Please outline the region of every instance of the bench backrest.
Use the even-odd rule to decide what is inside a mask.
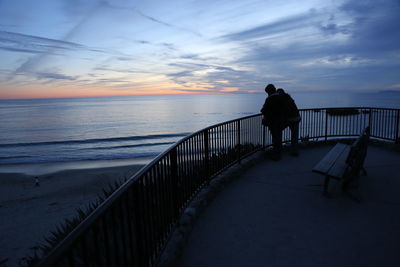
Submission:
[[[349,170],[351,174],[358,174],[358,173],[363,166],[364,162],[367,152],[367,148],[369,140],[370,134],[370,129],[368,125],[363,131],[357,140],[352,144],[350,152],[346,161],[346,162],[350,168]]]

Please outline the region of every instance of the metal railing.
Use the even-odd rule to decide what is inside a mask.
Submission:
[[[184,138],[160,155],[119,188],[60,243],[39,265],[44,266],[154,266],[168,240],[169,236],[182,212],[195,195],[217,174],[248,155],[271,145],[271,137],[261,124],[262,114],[256,114],[209,127]],[[366,108],[321,108],[300,110],[302,118],[299,131],[300,141],[323,140],[334,137],[356,136],[367,126],[371,126],[371,137],[399,142],[399,129],[400,109]],[[283,134],[284,143],[290,141],[290,133],[287,128]]]

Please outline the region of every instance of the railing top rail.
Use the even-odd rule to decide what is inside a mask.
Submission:
[[[298,109],[302,111],[315,110],[323,110],[346,109],[366,109],[383,110],[400,110],[399,108],[393,108],[375,107],[362,107],[356,106],[358,107],[332,107],[314,108],[310,108]]]

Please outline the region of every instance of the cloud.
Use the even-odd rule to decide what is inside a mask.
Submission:
[[[17,52],[38,53],[44,53],[50,49],[54,49],[63,51],[68,50],[87,49],[86,47],[80,44],[76,43],[53,39],[36,36],[23,34],[19,33],[4,31],[0,31],[0,49]]]
[[[316,19],[319,15],[314,10],[310,10],[310,11],[302,14],[290,16],[276,21],[274,22],[265,24],[242,31],[233,33],[226,35],[220,37],[223,39],[227,39],[239,41],[245,41],[260,38],[264,38],[276,34],[295,30],[310,26],[314,24]]]
[[[43,73],[36,73],[37,78],[40,79],[48,79],[65,80],[70,80],[70,81],[78,79],[76,78],[78,77],[69,76],[61,74],[53,73],[47,73],[41,72]]]
[[[326,25],[324,25],[321,23],[319,27],[319,29],[323,32],[327,34],[334,35],[341,33],[344,34],[350,34],[351,32],[348,26],[349,25],[343,26],[338,26],[338,25],[334,23],[330,23]]]
[[[373,52],[375,53],[381,50],[399,50],[400,34],[400,15],[400,2],[396,0],[388,0],[384,1],[380,0],[374,1],[361,1],[349,0],[339,8],[343,13],[353,18],[352,31],[352,44],[358,51],[362,51],[368,53]]]
[[[95,71],[115,72],[120,73],[155,73],[153,72],[143,70],[131,69],[121,69],[112,67],[104,66],[99,66],[92,69]]]
[[[0,50],[10,51],[10,52],[27,53],[34,54],[41,53],[41,51],[40,50],[28,49],[20,48],[16,48],[5,46],[0,45]]]
[[[241,92],[248,92],[256,90],[264,86],[265,76],[252,71],[236,69],[235,67],[212,64],[192,63],[185,62],[183,63],[172,63],[168,65],[181,70],[167,74],[167,76],[175,83],[185,87],[184,90],[196,90],[199,88],[203,88],[199,91],[213,93],[217,92],[221,93],[231,91],[229,92],[237,91],[239,87]]]
[[[136,8],[132,9],[138,14],[143,17],[149,20],[158,24],[160,24],[167,27],[173,28],[190,33],[199,37],[202,37],[202,35],[196,31],[183,27],[165,22],[163,21],[148,15]]]
[[[280,19],[272,23],[264,24],[245,30],[222,36],[220,40],[233,43],[237,46],[236,51],[241,51],[232,63],[238,65],[244,65],[254,70],[254,75],[243,73],[242,75],[248,78],[252,76],[257,80],[261,78],[260,74],[279,74],[281,81],[289,81],[286,85],[304,88],[310,86],[330,88],[363,88],[381,83],[386,84],[390,83],[397,84],[399,80],[395,77],[400,67],[399,45],[400,41],[400,2],[392,0],[386,1],[363,1],[349,0],[342,5],[320,10],[316,9],[305,13]],[[227,76],[227,80],[235,81],[234,72],[227,72],[219,75]]]
[[[110,9],[120,10],[133,12],[146,19],[157,24],[170,28],[176,29],[177,30],[182,31],[195,35],[202,38],[202,34],[194,30],[188,28],[173,24],[149,15],[143,12],[139,9],[136,7],[118,5],[109,1],[101,1],[102,7],[106,7]]]

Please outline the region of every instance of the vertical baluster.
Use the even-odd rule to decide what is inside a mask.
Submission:
[[[149,204],[150,212],[149,210],[150,220],[150,229],[152,243],[151,248],[151,262],[154,263],[156,259],[156,254],[158,250],[158,243],[159,229],[158,225],[159,217],[159,207],[157,202],[158,198],[156,189],[156,184],[154,172],[154,164],[153,166],[148,173],[147,179],[149,183],[149,190],[147,190],[147,194],[148,194],[147,200]]]
[[[182,173],[181,173],[183,184],[184,193],[183,196],[183,202],[185,206],[188,198],[188,185],[187,166],[187,157],[186,159],[187,151],[187,143],[186,141],[181,144],[182,152],[181,158],[182,158],[181,164],[182,166]]]
[[[156,203],[158,210],[158,216],[159,218],[157,222],[159,225],[159,232],[157,240],[158,240],[158,246],[159,250],[162,249],[164,241],[165,241],[165,237],[167,225],[166,217],[165,215],[166,209],[165,205],[166,201],[164,194],[164,187],[165,189],[163,178],[160,171],[161,167],[161,161],[159,161],[155,164],[154,168],[155,182],[156,187],[157,203]]]
[[[396,118],[395,139],[395,143],[398,144],[400,143],[399,129],[400,127],[400,109],[397,109],[396,114]]]
[[[155,261],[158,254],[161,249],[161,244],[163,228],[163,223],[161,211],[162,211],[162,204],[160,199],[161,195],[159,190],[159,186],[160,180],[157,174],[157,169],[158,163],[152,166],[150,173],[150,177],[152,186],[152,192],[151,196],[153,213],[152,214],[152,220],[154,236],[154,243],[153,250],[155,254]]]
[[[99,220],[97,220],[93,223],[93,227],[91,228],[93,239],[93,243],[92,241],[93,247],[93,251],[95,251],[98,255],[102,255],[102,257],[98,257],[97,255],[91,255],[91,259],[92,258],[94,257],[95,265],[99,267],[104,266],[103,261],[104,253],[103,240],[100,244],[99,235]]]
[[[328,131],[328,113],[327,111],[329,110],[325,109],[325,141],[327,141]]]
[[[170,156],[171,176],[172,194],[173,202],[174,216],[174,220],[177,220],[179,214],[177,209],[179,200],[178,193],[178,180],[177,161],[177,150],[175,146],[171,151],[169,155]]]
[[[385,126],[386,122],[386,118],[385,114],[386,116],[385,112],[386,114],[385,110],[381,110],[381,115],[382,113],[381,120],[381,129],[380,127],[381,131],[381,137],[383,137],[384,139],[386,132]]]
[[[174,214],[173,202],[174,204],[173,197],[173,192],[171,184],[171,178],[170,167],[169,156],[168,158],[167,156],[163,158],[162,163],[162,170],[165,181],[165,192],[167,200],[166,203],[170,203],[167,205],[168,209],[168,213],[167,211],[169,225],[168,229],[170,230],[172,229],[172,225],[175,221]]]
[[[191,148],[193,138],[189,138],[187,141],[187,158],[188,164],[187,162],[188,172],[189,186],[190,194],[190,198],[191,200],[193,196],[194,186],[194,181],[192,170],[192,165],[193,163],[192,158],[193,152]]]
[[[210,161],[209,154],[209,131],[207,128],[203,133],[204,139],[203,137],[204,155],[205,173],[208,181],[210,173],[210,164],[209,159]]]
[[[107,226],[107,222],[108,212],[106,212],[103,216],[101,220],[101,223],[104,240],[105,254],[104,256],[106,257],[106,264],[109,266],[111,266],[112,258],[111,251],[111,247],[109,235],[109,230]]]
[[[391,123],[390,110],[385,110],[386,115],[385,118],[386,116],[385,131],[386,131],[385,135],[386,139],[390,139],[390,130],[391,130],[390,126],[392,126]]]
[[[121,257],[121,249],[119,249],[120,243],[120,237],[118,231],[119,230],[118,227],[118,219],[116,215],[116,211],[118,203],[114,203],[111,207],[111,222],[112,222],[111,226],[112,238],[114,245],[113,249],[115,250],[116,260],[117,264],[121,266],[125,264],[122,261],[123,257]]]
[[[227,164],[230,164],[231,162],[232,146],[231,139],[230,128],[230,124],[227,123],[225,126],[225,130],[226,130],[225,134],[226,142],[227,156]]]
[[[230,164],[230,156],[231,152],[230,137],[229,128],[229,124],[225,124],[224,127],[224,131],[225,131],[224,135],[225,143],[225,148],[227,153],[226,156],[226,164]]]
[[[320,109],[318,113],[319,121],[320,119],[319,124],[319,136],[322,138],[324,135],[324,111],[327,111],[325,110]]]
[[[142,218],[142,223],[143,221],[142,228],[145,247],[145,252],[144,259],[146,264],[148,266],[151,255],[152,250],[151,249],[152,240],[151,239],[151,235],[149,227],[150,223],[149,218],[149,207],[147,198],[148,182],[146,178],[146,174],[145,173],[142,177],[140,185],[140,191],[141,211],[140,215]]]
[[[186,172],[187,188],[188,192],[187,199],[188,197],[187,201],[188,203],[191,199],[192,193],[192,177],[190,174],[190,139],[187,139],[185,143],[185,160]]]
[[[130,241],[130,245],[131,261],[133,266],[137,266],[140,264],[139,257],[139,252],[138,237],[136,234],[134,228],[135,230],[136,219],[134,216],[134,201],[132,196],[133,190],[133,185],[128,189],[126,193],[126,200],[125,211],[127,215],[128,221],[127,220],[128,229],[128,233]]]
[[[382,125],[380,129],[381,129],[381,137],[384,138],[386,137],[386,110],[383,110],[381,109],[382,118],[381,119]]]
[[[205,150],[204,150],[200,148],[200,144],[203,145],[204,141],[204,137],[202,140],[201,137],[205,135],[205,130],[200,134],[195,136],[193,147],[195,152],[194,157],[194,163],[195,161],[194,170],[194,174],[196,178],[196,189],[198,192],[200,184],[202,184],[202,176],[208,173],[208,167],[206,163],[206,161]]]
[[[89,264],[87,248],[87,242],[86,238],[87,232],[81,236],[81,237],[78,242],[78,247],[80,243],[81,251],[81,253],[83,266],[88,266]]]
[[[199,135],[197,139],[196,146],[196,150],[198,151],[197,156],[197,161],[199,165],[197,165],[196,170],[198,177],[199,175],[198,182],[198,186],[203,186],[206,180],[208,181],[208,177],[210,172],[209,151],[209,138],[208,140],[209,133],[208,129],[206,129],[207,133],[203,133],[203,135]],[[203,166],[199,164],[204,164],[204,171],[199,167]],[[207,139],[206,137],[207,134]]]
[[[217,142],[217,150],[218,158],[217,156],[218,167],[217,172],[221,170],[222,164],[222,160],[223,154],[221,142],[221,126],[217,126],[219,127],[216,127],[217,133],[217,138],[216,136]]]
[[[213,175],[217,172],[218,168],[218,164],[217,157],[216,152],[217,154],[217,128],[215,127],[213,127],[213,132],[212,136],[213,148],[212,154],[213,158],[213,171],[212,175]]]
[[[117,201],[116,206],[118,212],[118,216],[117,221],[119,221],[119,226],[120,230],[118,234],[121,240],[120,244],[122,245],[121,251],[122,250],[123,257],[125,261],[125,265],[129,265],[130,263],[128,249],[130,246],[128,239],[127,241],[128,236],[126,226],[127,217],[126,219],[126,213],[123,212],[123,208],[122,205],[124,205],[124,199],[126,199],[122,197]]]
[[[67,256],[68,267],[73,267],[75,266],[75,262],[73,253],[73,249],[72,247],[69,251],[68,255]]]
[[[169,159],[169,155],[165,157],[164,157],[162,161],[162,170],[165,181],[165,192],[167,201],[166,202],[166,206],[168,207],[167,211],[168,221],[168,230],[172,230],[172,225],[175,221],[174,212],[174,208],[173,204],[174,204],[172,181],[172,176],[170,170],[171,170],[170,166],[171,166]]]
[[[237,139],[238,155],[238,160],[240,164],[241,156],[241,121],[239,120],[237,120],[236,125]]]
[[[200,166],[199,161],[197,158],[198,153],[196,147],[196,145],[198,141],[199,135],[197,135],[193,137],[193,138],[191,146],[192,150],[192,162],[193,160],[192,167],[192,174],[194,178],[194,186],[196,190],[196,194],[197,193],[198,183],[198,176],[196,172],[197,168],[200,168],[197,166]]]

